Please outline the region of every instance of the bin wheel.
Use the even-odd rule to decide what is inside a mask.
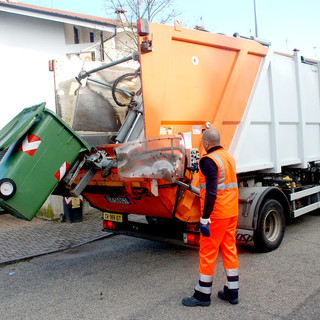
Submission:
[[[11,198],[12,197],[13,197],[16,192],[16,184],[11,179],[5,178],[0,180],[0,197],[6,200]]]
[[[65,222],[66,220],[65,215],[64,214],[60,214],[60,222]]]

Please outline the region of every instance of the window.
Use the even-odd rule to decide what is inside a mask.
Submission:
[[[94,33],[92,32],[90,32],[90,42],[94,42]]]
[[[77,44],[79,43],[79,31],[75,26],[74,28],[74,43]]]

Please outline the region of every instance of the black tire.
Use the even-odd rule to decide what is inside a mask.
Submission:
[[[0,198],[7,200],[11,198],[15,195],[17,189],[16,185],[14,181],[8,178],[4,178],[0,180]]]
[[[280,245],[283,239],[285,231],[285,219],[283,207],[281,205],[278,201],[271,199],[267,199],[262,205],[259,214],[257,228],[254,234],[254,241],[255,245],[259,251],[264,252],[269,252],[278,248]]]

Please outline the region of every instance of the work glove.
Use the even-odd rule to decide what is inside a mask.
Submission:
[[[203,237],[210,237],[211,233],[210,232],[210,225],[211,221],[210,218],[206,219],[200,218],[200,230]]]

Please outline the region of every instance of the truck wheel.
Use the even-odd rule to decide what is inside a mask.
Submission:
[[[259,214],[257,228],[254,235],[254,242],[259,251],[268,252],[277,249],[281,243],[284,236],[285,228],[285,222],[284,211],[281,205],[278,201],[272,199],[268,199],[263,203]]]

